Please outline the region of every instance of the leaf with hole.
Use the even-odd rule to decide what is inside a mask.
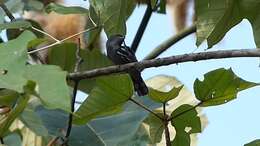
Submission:
[[[235,75],[232,69],[228,69],[220,68],[207,73],[204,75],[204,79],[205,80],[201,81],[198,79],[195,80],[194,85],[194,91],[196,98],[202,102],[200,106],[211,106],[223,104],[235,99],[238,93],[239,92],[246,89],[259,85],[258,83],[249,82],[242,79]]]

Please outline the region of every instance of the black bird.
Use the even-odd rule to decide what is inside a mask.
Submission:
[[[107,56],[114,64],[119,65],[125,64],[133,62],[137,62],[137,60],[134,52],[130,47],[126,46],[125,41],[124,42],[125,37],[121,35],[117,34],[110,37],[108,39],[106,43]],[[133,82],[134,88],[137,93],[139,96],[143,96],[147,94],[148,93],[148,89],[141,76],[141,72],[139,70],[135,69],[130,69],[128,72]]]

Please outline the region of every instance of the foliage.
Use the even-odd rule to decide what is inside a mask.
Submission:
[[[206,73],[203,80],[196,79],[193,86],[196,100],[183,84],[174,77],[164,76],[155,76],[145,82],[149,87],[149,95],[139,98],[134,92],[133,86],[129,75],[121,73],[77,80],[70,80],[68,75],[75,72],[75,67],[79,73],[113,65],[110,61],[98,47],[91,50],[84,49],[78,50],[78,45],[73,43],[56,42],[48,51],[48,64],[39,64],[34,60],[35,54],[29,53],[49,40],[42,35],[40,26],[31,21],[20,19],[9,21],[5,21],[6,11],[0,10],[0,30],[7,30],[8,41],[0,43],[0,138],[7,145],[20,146],[25,140],[26,134],[20,127],[12,128],[13,124],[19,119],[25,127],[30,129],[35,136],[40,136],[42,146],[55,139],[56,144],[61,141],[71,146],[83,145],[100,146],[106,145],[111,146],[136,145],[145,146],[150,144],[159,145],[164,142],[170,140],[172,146],[191,146],[191,135],[202,132],[203,124],[200,112],[197,107],[217,106],[236,99],[238,92],[260,85],[251,81],[247,81],[239,77],[230,69],[221,68]],[[248,19],[252,26],[256,44],[260,47],[260,40],[259,31],[260,19],[258,11],[260,4],[259,0],[220,0],[216,1],[206,0],[195,0],[195,9],[197,17],[196,27],[197,31],[197,46],[206,40],[210,48],[219,42],[225,34],[243,19]],[[86,33],[85,41],[93,44],[102,29],[108,37],[115,34],[127,35],[126,22],[137,5],[135,1],[117,0],[91,0],[89,9],[78,7],[69,7],[54,3],[49,4],[44,8],[42,2],[38,0],[9,0],[4,3],[10,12],[20,14],[27,10],[35,10],[49,13],[54,12],[62,14],[81,14],[90,18],[98,25],[96,30]],[[79,82],[78,90],[86,93],[86,98],[79,106],[75,112],[71,110],[72,88],[76,86],[74,82]],[[166,0],[155,1],[151,0],[151,7],[156,9],[152,12],[165,14]],[[73,116],[72,130],[69,137],[65,136],[69,115]],[[163,135],[169,124],[170,133],[173,138],[164,139]],[[255,146],[259,145],[259,139],[244,146]],[[77,64],[78,56],[83,59],[83,63]],[[16,31],[13,36],[10,30]],[[39,30],[31,26],[38,26]],[[6,111],[2,109],[11,109]]]

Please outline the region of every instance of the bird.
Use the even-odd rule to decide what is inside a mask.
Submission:
[[[138,62],[137,57],[136,59],[135,53],[132,49],[125,44],[125,38],[124,36],[120,34],[116,34],[109,37],[106,43],[106,49],[108,58],[115,64],[117,65],[121,65],[134,62]],[[135,69],[130,69],[129,68],[128,73],[130,76],[134,86],[135,91],[136,91],[139,96],[143,96],[148,94],[148,88],[145,83],[141,76],[141,72],[139,70]]]

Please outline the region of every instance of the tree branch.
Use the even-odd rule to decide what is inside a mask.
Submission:
[[[2,137],[0,137],[0,144],[4,144],[4,141]]]
[[[80,80],[74,80],[74,84],[73,93],[71,101],[71,113],[69,115],[68,123],[67,127],[66,136],[65,134],[66,142],[68,142],[68,138],[70,135],[72,127],[73,113],[75,109],[75,104],[76,98],[78,87]],[[83,60],[82,59],[80,56],[80,39],[78,39],[78,45],[76,53],[76,61],[74,69],[74,72],[77,72],[79,69],[79,67]]]
[[[159,58],[150,60],[146,60],[138,62],[130,63],[123,65],[119,65],[100,68],[87,71],[70,73],[67,78],[73,80],[77,79],[80,80],[82,79],[91,78],[99,76],[111,74],[113,73],[126,72],[130,69],[135,68],[139,70],[142,70],[146,68],[164,66],[177,63],[181,63],[193,61],[207,60],[212,59],[230,58],[243,57],[260,57],[260,50],[254,49],[244,49],[240,50],[236,50],[218,51],[205,52],[195,53],[186,54],[173,56],[163,58]]]
[[[13,20],[14,22],[15,18],[9,10],[4,3],[5,2],[0,2],[0,6],[8,17],[12,22]]]
[[[195,32],[196,32],[196,24],[193,24],[193,25],[188,28],[187,28],[179,33],[171,37],[164,42],[162,43],[149,53],[144,59],[144,60],[148,60],[153,59],[157,57],[173,45],[181,40],[187,36]]]
[[[131,48],[135,53],[140,42],[146,28],[151,16],[153,12],[153,9],[151,5],[151,0],[148,0],[147,7],[144,15],[140,25],[134,39],[132,43]]]

